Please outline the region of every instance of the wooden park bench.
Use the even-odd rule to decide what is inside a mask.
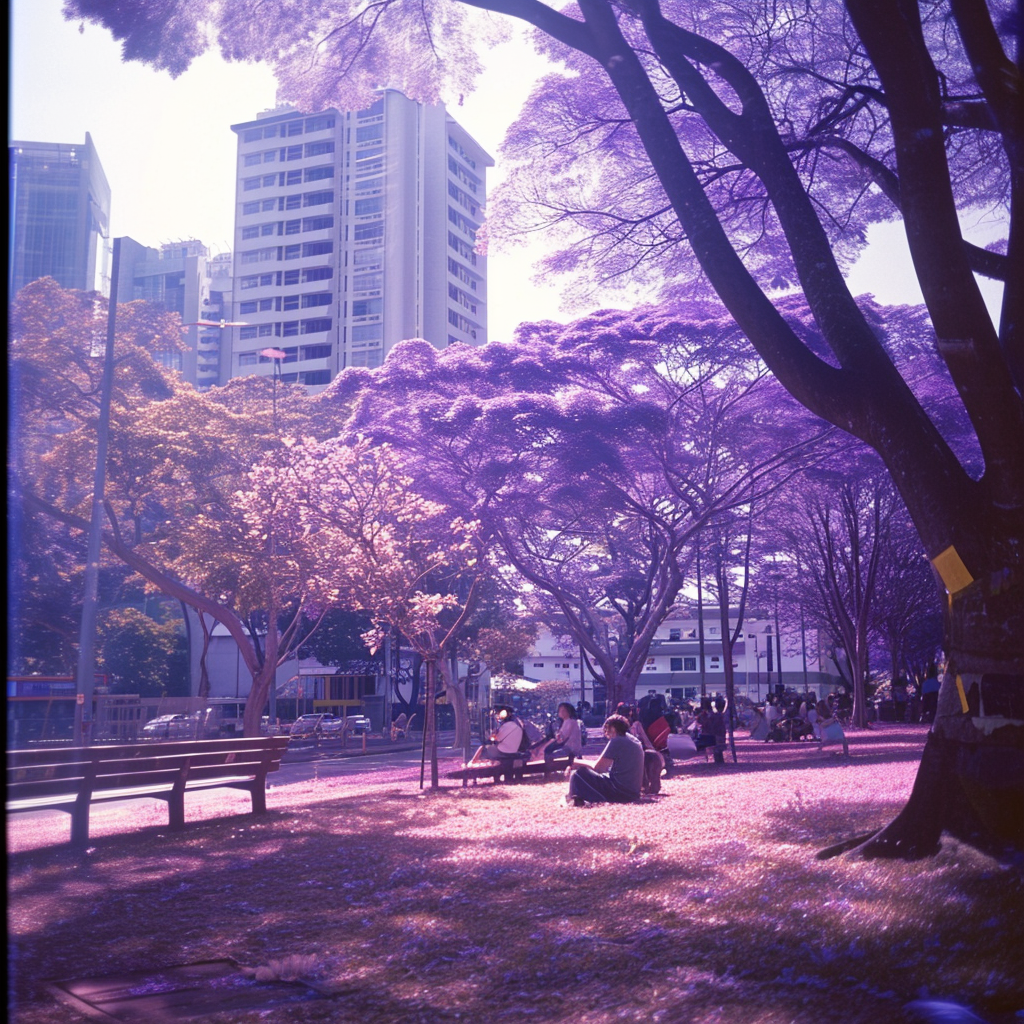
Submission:
[[[525,775],[543,774],[546,779],[551,775],[563,773],[574,761],[573,755],[560,756],[548,762],[542,759],[529,761],[524,754],[503,758],[499,761],[466,766],[448,773],[447,778],[459,780],[471,780],[475,786],[480,779],[491,779],[495,784],[503,779],[510,783],[521,781]]]
[[[279,768],[288,736],[175,741],[7,751],[7,812],[49,809],[63,810],[71,815],[71,845],[84,848],[88,841],[90,807],[92,803],[137,798],[153,798],[167,801],[170,829],[177,830],[184,828],[184,794],[188,792],[219,787],[243,788],[251,794],[252,814],[266,813],[266,774]]]

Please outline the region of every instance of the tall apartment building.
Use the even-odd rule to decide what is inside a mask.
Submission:
[[[9,235],[8,290],[10,297],[31,281],[50,275],[63,287],[108,294],[108,239],[111,192],[90,135],[86,133],[84,145],[17,141],[9,143]]]
[[[184,324],[189,324],[183,336],[186,349],[157,353],[157,357],[166,365],[181,372],[185,380],[202,391],[220,382],[223,335],[226,329],[195,325],[198,320],[228,320],[230,315],[232,255],[227,253],[211,257],[207,246],[196,240],[166,243],[158,248],[147,247],[128,237],[122,239],[118,279],[118,302],[145,300],[179,314]]]
[[[485,200],[485,171],[494,161],[442,107],[415,103],[393,90],[383,90],[370,108],[359,112],[328,111],[307,116],[291,108],[279,108],[232,127],[238,138],[233,320],[247,323],[232,330],[232,353],[228,376],[272,373],[274,359],[260,354],[269,347],[284,352],[282,380],[323,387],[346,366],[379,366],[392,346],[402,339],[423,338],[440,348],[454,342],[486,343],[486,258],[473,252]]]

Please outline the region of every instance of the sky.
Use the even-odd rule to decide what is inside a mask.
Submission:
[[[266,66],[223,62],[217,53],[207,53],[177,79],[138,63],[122,64],[119,45],[100,27],[67,22],[60,16],[61,0],[11,0],[9,139],[78,144],[90,133],[111,188],[111,236],[127,235],[148,246],[186,239],[201,239],[214,253],[230,250],[233,235],[236,139],[229,125],[253,119],[259,111],[275,106],[275,81]],[[501,139],[546,63],[519,37],[491,52],[477,90],[449,112],[497,159]],[[491,251],[488,257],[488,336],[508,341],[520,320],[569,319],[573,312],[561,308],[558,284],[532,281],[532,264],[545,249],[541,238],[506,253]],[[899,224],[871,228],[867,253],[849,275],[854,294],[870,292],[882,303],[914,303],[922,301]],[[489,190],[503,177],[500,163],[488,173]],[[996,289],[989,288],[990,305],[995,301]],[[620,297],[606,304],[623,305]]]

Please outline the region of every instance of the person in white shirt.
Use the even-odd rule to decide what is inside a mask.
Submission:
[[[506,706],[497,706],[494,711],[497,728],[491,736],[491,743],[483,745],[478,749],[468,763],[475,764],[488,760],[494,761],[519,753],[524,730],[523,723],[515,716],[513,708]]]
[[[543,746],[543,756],[546,761],[553,760],[560,750],[579,758],[582,754],[582,740],[579,721],[574,707],[567,702],[563,702],[558,705],[557,712],[560,722],[558,729],[553,738]]]

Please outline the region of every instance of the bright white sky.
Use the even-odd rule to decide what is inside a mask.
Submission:
[[[111,188],[111,236],[128,235],[147,246],[196,237],[216,252],[230,250],[233,231],[234,176],[236,138],[229,127],[275,105],[275,82],[266,67],[227,63],[208,52],[178,79],[136,63],[121,64],[119,45],[99,27],[65,22],[60,14],[61,0],[11,0],[10,139],[78,144],[90,132]],[[493,51],[479,88],[451,113],[496,158],[501,140],[544,63],[527,44],[513,41]],[[520,320],[565,319],[557,286],[531,282],[531,264],[543,242],[533,247],[518,247],[510,254],[489,254],[489,338],[507,341]],[[855,293],[872,292],[883,304],[921,301],[899,226],[889,225],[872,230],[870,250],[851,275]],[[500,164],[489,173],[490,189],[502,178]]]

